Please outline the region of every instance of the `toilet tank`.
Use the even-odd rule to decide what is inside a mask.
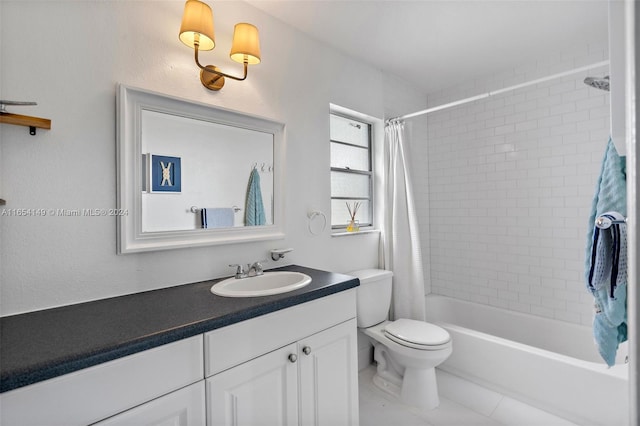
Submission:
[[[361,284],[357,288],[357,326],[360,328],[366,328],[375,325],[388,319],[388,314],[390,306],[392,293],[392,280],[393,272],[379,269],[366,269],[349,272],[349,275],[359,278]]]

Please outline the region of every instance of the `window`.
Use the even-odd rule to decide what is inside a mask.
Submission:
[[[373,177],[372,168],[372,127],[370,123],[333,113],[330,116],[331,185],[331,225],[333,230],[346,229],[351,218],[347,204],[353,210],[355,203],[359,204],[355,217],[361,227],[373,225],[372,181]]]

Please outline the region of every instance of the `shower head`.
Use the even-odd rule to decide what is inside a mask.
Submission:
[[[584,83],[588,85],[597,89],[608,91],[609,91],[609,76],[606,76],[602,78],[590,77],[585,78]]]

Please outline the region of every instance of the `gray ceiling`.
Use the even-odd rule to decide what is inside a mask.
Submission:
[[[491,1],[487,0],[345,1],[318,0],[302,1],[280,0],[250,0],[249,3],[307,34],[382,70],[399,76],[428,93],[485,75],[529,63],[538,58],[545,58],[578,46],[583,48],[588,43],[607,43],[607,0],[535,0],[519,1],[513,0]]]

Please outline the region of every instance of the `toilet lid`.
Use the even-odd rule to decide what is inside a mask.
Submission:
[[[406,343],[413,347],[420,346],[439,346],[447,343],[452,339],[446,330],[439,326],[421,321],[406,319],[399,319],[385,326],[385,334],[391,339],[401,344]]]

